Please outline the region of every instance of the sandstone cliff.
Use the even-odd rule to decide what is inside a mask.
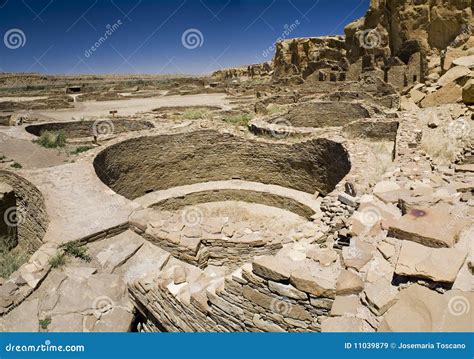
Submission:
[[[368,54],[383,57],[396,56],[406,63],[411,55],[420,51],[427,53],[438,52],[456,43],[460,43],[467,40],[472,31],[474,24],[472,16],[474,6],[472,0],[372,0],[369,9],[364,17],[350,24],[345,28],[347,55],[351,63],[355,61],[363,55]]]
[[[325,37],[301,38],[279,41],[276,46],[276,52],[274,60],[275,76],[280,77],[287,75],[300,75],[305,78],[317,70],[326,69],[336,71],[346,71],[349,65],[346,58],[346,53],[344,40],[344,36],[329,36]]]

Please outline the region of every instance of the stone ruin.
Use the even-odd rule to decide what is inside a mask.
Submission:
[[[225,107],[192,105],[163,107],[133,117],[111,119],[116,132],[70,163],[52,167],[0,172],[1,215],[14,208],[15,226],[0,226],[1,237],[9,252],[28,246],[30,250],[24,264],[0,282],[0,329],[7,331],[211,331],[290,332],[375,331],[472,331],[474,219],[472,141],[459,142],[447,164],[441,164],[425,142],[437,130],[436,142],[470,133],[472,114],[472,35],[466,39],[461,26],[472,21],[471,3],[463,1],[373,1],[366,16],[347,27],[345,36],[284,40],[277,45],[274,63],[224,70],[207,79],[170,84],[168,96],[225,91],[228,101]],[[36,136],[43,131],[66,131],[71,140],[91,144],[90,130],[95,120],[40,123],[18,128],[22,136]],[[249,114],[255,117],[247,122],[231,123]],[[411,14],[422,16],[423,21],[416,21]]]

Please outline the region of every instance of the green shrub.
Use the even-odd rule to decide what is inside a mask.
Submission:
[[[78,242],[67,242],[63,247],[64,253],[73,257],[81,259],[87,262],[91,262],[91,258],[87,253],[87,248],[83,246]]]
[[[38,139],[33,141],[34,142],[46,148],[53,148],[64,147],[66,144],[66,137],[65,132],[61,130],[56,132],[48,131],[43,131]]]
[[[51,322],[51,318],[49,317],[42,319],[39,320],[39,324],[41,328],[41,329],[46,330],[50,324]]]
[[[12,168],[21,169],[22,167],[22,165],[16,162],[15,162],[12,164],[11,165]]]
[[[10,251],[10,238],[2,237],[0,240],[0,277],[4,278],[6,279],[22,265],[27,261],[27,256],[24,254],[19,254],[14,251]]]
[[[62,266],[66,263],[66,259],[64,253],[60,252],[62,253],[58,253],[54,256],[49,259],[49,263],[52,268],[57,268]]]
[[[243,114],[238,114],[225,117],[223,120],[228,123],[239,126],[247,126],[248,124],[252,119],[252,115],[245,113],[241,113]]]
[[[204,108],[196,108],[194,109],[187,109],[183,114],[181,117],[183,118],[181,119],[195,120],[204,118],[208,113],[208,110]]]

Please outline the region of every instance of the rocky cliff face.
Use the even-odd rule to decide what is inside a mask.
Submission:
[[[438,52],[453,44],[467,40],[472,31],[474,24],[472,16],[474,6],[472,0],[372,0],[369,9],[364,17],[350,24],[345,28],[347,55],[351,63],[355,61],[363,55],[368,54],[386,58],[392,56],[397,57],[406,63],[411,55],[420,51],[427,53]]]
[[[239,67],[220,70],[217,71],[212,74],[212,77],[217,78],[222,80],[227,79],[246,77],[250,78],[257,77],[267,76],[271,75],[273,68],[271,62],[267,62],[260,64],[256,64],[245,66]]]
[[[349,65],[346,58],[345,42],[343,36],[326,36],[328,37],[301,38],[286,40],[277,43],[276,48],[276,52],[274,60],[275,76],[280,77],[287,75],[300,75],[305,78],[317,70],[325,69],[335,71],[346,71]]]

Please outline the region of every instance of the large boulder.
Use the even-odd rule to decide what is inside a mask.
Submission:
[[[468,105],[470,105],[474,104],[474,79],[470,79],[463,88],[462,91],[462,98],[464,103]]]
[[[378,331],[405,332],[472,332],[474,329],[474,322],[472,319],[472,309],[474,306],[474,292],[449,291],[443,295],[415,283],[400,293],[397,303],[390,308],[386,313]]]
[[[437,207],[412,209],[399,220],[392,223],[389,228],[389,236],[404,240],[416,242],[429,247],[453,247],[457,241],[460,233],[471,221],[449,213],[449,209],[445,206],[435,206]]]
[[[428,279],[436,282],[453,283],[467,256],[467,252],[453,248],[430,248],[414,242],[407,241],[403,241],[397,264],[394,272],[399,275]]]

